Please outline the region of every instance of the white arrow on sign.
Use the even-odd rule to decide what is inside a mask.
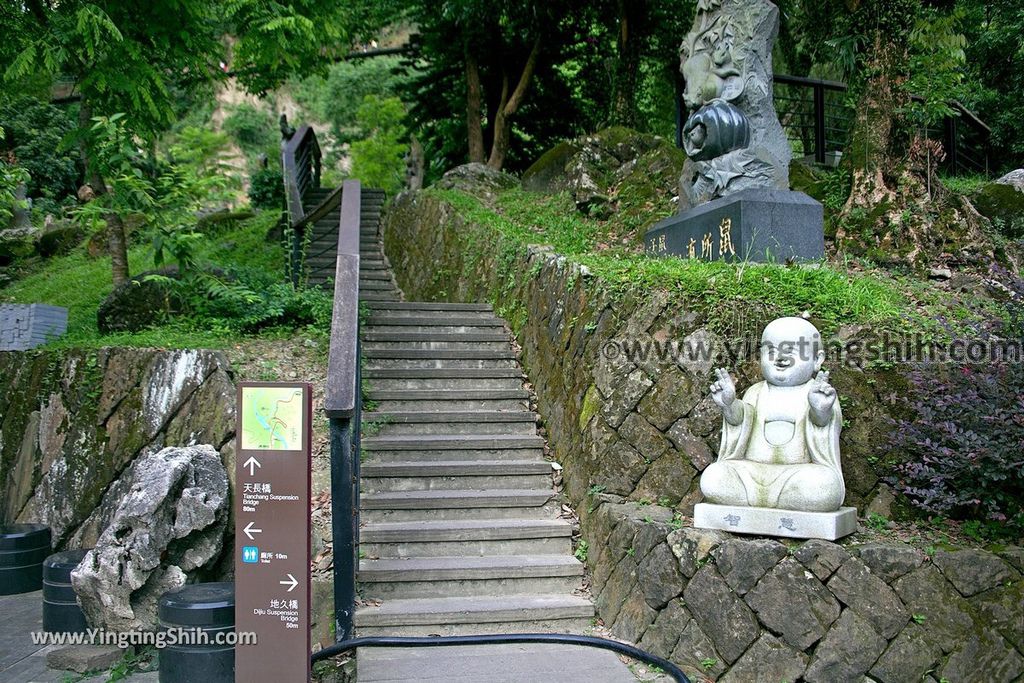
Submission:
[[[292,592],[298,584],[298,582],[293,575],[289,573],[287,575],[289,579],[288,581],[285,580],[279,581],[279,584],[289,586],[287,592]]]
[[[247,536],[252,541],[254,538],[253,534],[263,533],[263,529],[253,528],[254,522],[249,522],[243,531]]]
[[[243,465],[243,468],[248,467],[250,470],[250,476],[254,476],[254,472],[256,468],[260,468],[262,467],[260,463],[254,457],[250,457]]]

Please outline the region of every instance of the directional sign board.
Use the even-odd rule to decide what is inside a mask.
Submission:
[[[237,404],[235,535],[236,631],[257,633],[257,645],[236,648],[235,680],[256,683],[303,682],[310,678],[310,572],[311,385],[304,383],[241,382]]]

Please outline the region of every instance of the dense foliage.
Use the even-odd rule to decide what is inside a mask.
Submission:
[[[897,423],[892,433],[895,454],[903,460],[891,482],[921,510],[927,513],[986,522],[994,532],[1003,526],[1011,534],[1024,534],[1024,367],[1019,363],[994,363],[985,366],[929,367],[916,372],[911,376],[913,393],[904,403],[914,417]]]
[[[17,164],[29,173],[28,196],[34,198],[43,198],[57,202],[76,192],[81,174],[77,153],[67,141],[77,125],[64,109],[27,97],[20,97],[0,102],[0,125],[4,128],[6,135],[0,143],[0,150],[6,151]]]

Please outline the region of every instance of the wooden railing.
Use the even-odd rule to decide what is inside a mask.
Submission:
[[[361,198],[361,185],[356,179],[343,182],[338,195],[341,204],[334,284],[334,297],[324,409],[329,420],[331,456],[332,528],[334,561],[335,638],[340,641],[354,636],[355,587],[359,520],[359,485],[361,394],[359,329],[359,293]]]

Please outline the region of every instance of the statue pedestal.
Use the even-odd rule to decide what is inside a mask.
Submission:
[[[802,192],[767,189],[747,189],[706,203],[658,222],[645,234],[645,251],[650,256],[674,256],[707,260],[771,262],[784,262],[790,260],[818,260],[824,257],[823,208],[821,204]]]
[[[720,530],[736,533],[786,537],[805,539],[820,539],[832,541],[855,532],[857,528],[856,507],[842,507],[838,511],[829,513],[797,511],[756,507],[746,507],[700,503],[694,507],[694,527]]]

